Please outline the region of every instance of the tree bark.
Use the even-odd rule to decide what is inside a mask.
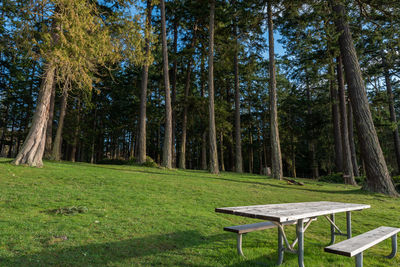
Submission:
[[[137,161],[140,165],[146,162],[146,114],[147,94],[148,74],[149,64],[148,59],[150,55],[150,39],[151,21],[151,17],[152,7],[151,0],[147,0],[147,5],[146,10],[147,8],[146,24],[145,35],[146,33],[145,42],[145,48],[144,46],[146,61],[144,65],[143,64],[142,75],[141,87],[140,106],[139,126],[138,149],[138,156]]]
[[[62,95],[60,110],[60,114],[58,122],[58,125],[53,145],[51,157],[52,160],[60,161],[61,159],[61,151],[62,137],[62,133],[67,104],[68,98],[68,92],[63,90]]]
[[[365,162],[366,173],[367,179],[364,188],[371,191],[386,194],[392,196],[398,196],[388,171],[386,163],[379,142],[370,111],[364,83],[356,52],[352,38],[349,25],[346,19],[345,9],[342,3],[337,0],[330,0],[333,12],[336,16],[335,22],[337,30],[340,34],[339,39],[339,44],[347,81],[349,88],[349,94],[354,113],[355,120],[360,143],[362,156]]]
[[[344,83],[343,74],[342,60],[340,56],[337,59],[337,75],[339,94],[340,115],[341,121],[341,132],[343,160],[343,176],[345,184],[356,185],[356,182],[354,178],[353,168],[352,164],[351,155],[350,145],[348,131],[347,113],[346,104],[346,100]]]
[[[50,100],[49,113],[48,121],[47,122],[46,139],[44,156],[46,159],[50,159],[51,155],[52,145],[53,131],[53,121],[54,113],[56,84],[54,81],[52,88]]]
[[[238,39],[237,18],[235,18],[234,21],[235,48],[234,61],[234,75],[235,97],[235,171],[239,173],[243,173],[242,145],[241,147],[241,135],[240,100],[240,92],[239,75],[238,48],[239,50]]]
[[[217,147],[216,136],[215,118],[214,97],[214,76],[213,71],[214,65],[213,67],[214,51],[214,27],[215,5],[215,0],[210,0],[210,8],[209,31],[209,61],[208,65],[209,69],[209,113],[209,122],[210,156],[210,172],[214,174],[219,174],[218,161]]]
[[[394,97],[392,89],[392,84],[386,57],[383,51],[382,52],[382,60],[384,72],[386,86],[388,98],[388,104],[390,116],[390,121],[393,126],[395,126],[392,130],[394,145],[395,153],[397,162],[398,172],[400,172],[400,141],[399,132],[397,124],[397,120],[395,111],[394,102]]]
[[[165,0],[160,0],[161,10],[161,16],[162,38],[162,43],[163,65],[164,82],[165,90],[165,131],[163,149],[163,153],[162,166],[168,168],[168,169],[172,168],[172,120],[171,99],[170,90],[168,56],[166,30],[165,5]]]
[[[336,83],[334,77],[334,63],[332,57],[329,64],[330,85],[331,103],[332,121],[333,127],[334,145],[335,155],[335,166],[337,172],[343,172],[343,152],[342,148],[343,148],[341,132],[342,132],[340,122],[339,106],[338,91],[336,87]],[[340,88],[340,83],[339,86]]]
[[[191,74],[191,66],[193,61],[193,57],[191,54],[187,64],[186,80],[185,84],[184,97],[184,105],[182,123],[182,130],[180,151],[179,164],[179,168],[184,169],[186,169],[186,149],[187,127],[188,105],[187,101],[190,92]],[[190,49],[193,50],[195,46],[196,40],[196,35],[197,27],[195,24],[195,27],[193,31],[193,37],[191,42]]]
[[[74,133],[74,137],[71,152],[71,156],[70,160],[73,162],[75,162],[76,158],[77,144],[78,146],[80,128],[81,108],[81,103],[79,98],[77,98],[77,114],[76,121],[77,125],[76,125]]]
[[[176,167],[177,156],[176,145],[176,109],[175,111],[176,105],[176,95],[177,73],[177,51],[178,29],[178,18],[176,17],[175,16],[173,34],[174,34],[173,45],[174,55],[173,62],[172,77],[171,81],[172,85],[172,100],[171,98],[172,104],[172,159],[173,157],[172,162],[173,167]]]
[[[348,112],[347,117],[348,115],[348,135],[350,148],[351,154],[351,158],[354,176],[360,176],[358,163],[357,162],[357,158],[355,146],[354,137],[354,127],[352,110],[351,105],[349,102],[347,106],[348,108]]]
[[[201,154],[201,169],[203,170],[207,170],[207,132],[205,127],[202,134]],[[201,57],[201,61],[200,72],[201,70],[200,77],[201,97],[203,100],[205,93],[205,87],[204,70],[205,68],[204,63],[205,59],[204,58],[204,54],[203,52]]]
[[[225,171],[224,158],[224,140],[222,131],[220,134],[220,156],[221,164],[220,162],[221,167],[221,171]]]
[[[43,163],[42,161],[45,145],[46,131],[49,112],[50,100],[53,85],[54,81],[55,71],[55,66],[50,63],[45,65],[45,72],[40,89],[35,112],[33,118],[31,127],[22,147],[18,154],[13,162],[14,165],[27,164],[30,166],[42,167]]]
[[[272,6],[271,0],[269,0],[267,9],[268,17],[269,55],[269,73],[270,77],[269,81],[270,97],[270,113],[271,135],[271,148],[272,170],[272,176],[276,179],[282,179],[283,177],[282,162],[279,133],[277,104],[275,63],[274,54],[274,42],[273,29],[272,10]]]

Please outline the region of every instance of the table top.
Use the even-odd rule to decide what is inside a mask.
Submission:
[[[279,222],[283,222],[314,217],[342,212],[360,210],[370,208],[370,205],[349,203],[323,201],[318,202],[308,202],[292,203],[274,204],[250,206],[232,207],[216,208],[215,211],[218,212],[259,219]]]

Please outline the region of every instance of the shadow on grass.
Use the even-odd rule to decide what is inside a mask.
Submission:
[[[127,259],[131,259],[130,264],[139,264],[144,262],[149,265],[161,265],[160,259],[153,259],[157,262],[151,262],[139,259],[142,257],[154,255],[166,252],[170,252],[189,247],[195,247],[207,243],[219,242],[232,236],[225,234],[221,234],[210,236],[203,236],[197,231],[181,231],[159,235],[152,235],[144,237],[104,243],[90,244],[81,246],[62,248],[52,248],[51,246],[45,247],[43,252],[33,254],[19,255],[14,257],[0,258],[0,266],[103,266],[114,265]],[[190,266],[190,263],[184,262],[186,257],[180,252],[178,257],[174,258],[168,257],[171,262],[167,265],[178,266]]]
[[[324,193],[345,194],[364,194],[369,193],[361,189],[343,190],[327,190],[311,189],[302,187],[294,186],[289,187],[287,186],[280,185],[263,182],[249,181],[239,180],[235,180],[226,178],[218,177],[209,177],[209,178],[218,180],[222,180],[232,182],[250,184],[258,185],[275,187],[285,189],[291,189],[298,190],[315,192]]]

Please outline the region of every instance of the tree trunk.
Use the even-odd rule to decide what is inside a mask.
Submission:
[[[317,159],[316,154],[315,144],[314,133],[313,129],[311,129],[311,135],[308,146],[309,146],[309,150],[311,161],[311,166],[312,178],[315,179],[319,178],[319,168]],[[306,77],[306,93],[307,97],[308,105],[307,113],[309,117],[309,120],[311,120],[312,111],[311,106],[311,91],[309,86],[308,77]]]
[[[48,64],[44,68],[45,72],[40,89],[35,112],[33,118],[31,127],[22,147],[18,154],[13,162],[15,165],[26,164],[30,166],[34,166],[39,167],[43,166],[42,158],[43,156],[45,145],[46,132],[49,110],[51,94],[54,81],[55,72],[55,68],[52,64]]]
[[[249,173],[253,173],[254,158],[253,145],[253,138],[251,130],[251,126],[250,125],[249,132]]]
[[[221,171],[225,171],[224,158],[224,151],[223,134],[221,131],[220,136],[220,156],[221,164],[220,162],[221,167]]]
[[[172,77],[171,81],[172,85],[172,100],[171,98],[172,104],[172,159],[172,164],[175,169],[176,165],[177,157],[176,144],[175,146],[176,140],[176,109],[175,111],[176,103],[176,95],[177,73],[177,51],[178,29],[178,19],[175,14],[174,27],[173,31],[174,35],[173,44],[174,55],[173,62]]]
[[[202,134],[201,154],[201,169],[203,170],[207,170],[207,133],[205,127]],[[204,98],[205,93],[205,89],[204,68],[205,70],[204,61],[205,61],[204,57],[204,53],[202,53],[201,60],[200,69],[201,73],[200,76],[201,98]]]
[[[336,87],[336,83],[334,77],[334,63],[332,57],[329,64],[330,85],[331,103],[332,121],[333,127],[334,147],[335,153],[335,166],[337,172],[343,172],[343,149],[342,140],[341,131],[342,133],[340,122],[339,106],[338,91]],[[340,83],[339,86],[340,88]]]
[[[172,168],[172,121],[171,98],[170,91],[168,59],[168,52],[166,32],[165,4],[164,0],[160,0],[161,16],[162,38],[163,69],[164,78],[165,94],[165,131],[163,149],[163,153],[162,166],[168,168],[168,169]]]
[[[189,93],[190,93],[191,73],[191,67],[193,59],[194,58],[191,54],[187,64],[186,80],[185,84],[184,97],[184,108],[183,110],[182,129],[180,152],[179,163],[179,168],[184,169],[186,169],[186,144],[187,126],[188,106],[188,102],[187,104]],[[190,49],[193,50],[195,45],[196,39],[196,35],[197,27],[195,24],[194,28],[193,33],[192,43],[191,41]]]
[[[354,127],[352,110],[351,105],[349,102],[347,106],[348,108],[348,135],[350,148],[352,165],[353,169],[354,176],[360,176],[358,163],[357,162],[357,158],[355,146],[354,137]]]
[[[146,162],[146,114],[147,94],[148,74],[149,64],[148,59],[150,55],[150,41],[151,21],[151,17],[152,7],[151,0],[147,0],[147,7],[146,26],[145,33],[146,31],[145,44],[145,48],[144,46],[146,61],[144,65],[143,64],[142,75],[141,87],[140,106],[139,126],[138,149],[138,155],[137,162],[142,164]]]
[[[356,182],[354,178],[353,168],[351,158],[350,141],[349,143],[348,126],[347,117],[346,102],[345,89],[344,84],[343,73],[342,60],[340,56],[337,59],[337,74],[339,93],[340,114],[341,122],[341,137],[342,141],[343,163],[343,176],[345,184],[356,185]]]
[[[46,159],[50,159],[51,155],[52,145],[53,131],[53,121],[54,113],[56,84],[54,81],[52,88],[50,100],[49,113],[49,117],[48,117],[46,134],[45,149],[44,156]]]
[[[354,113],[358,135],[361,146],[361,151],[365,164],[367,180],[364,186],[368,190],[393,196],[398,196],[388,171],[386,163],[379,142],[372,118],[367,97],[363,79],[356,52],[352,38],[349,25],[346,19],[345,9],[339,0],[330,0],[332,5],[332,9],[336,16],[335,22],[337,30],[340,34],[339,39],[339,44],[347,81],[349,88],[349,94]]]
[[[277,99],[276,88],[275,66],[274,51],[274,45],[273,26],[271,0],[269,0],[267,9],[268,17],[269,55],[269,73],[270,77],[269,81],[270,97],[270,108],[271,140],[271,148],[272,170],[272,176],[276,179],[283,179],[282,161],[280,145],[279,133],[278,122]]]
[[[14,130],[15,124],[15,120],[13,117],[12,121],[11,132],[9,144],[9,148],[7,157],[10,158],[12,157],[12,153],[14,140]]]
[[[214,65],[213,67],[214,51],[214,26],[215,4],[215,0],[210,0],[210,8],[209,31],[209,61],[208,65],[209,69],[209,113],[209,123],[210,155],[210,172],[214,174],[219,174],[218,161],[217,147],[216,138],[215,113],[214,102],[214,76],[213,71]]]
[[[234,64],[234,75],[235,97],[235,171],[239,173],[243,173],[243,162],[242,155],[241,138],[240,103],[240,94],[239,77],[238,48],[239,50],[238,39],[238,34],[236,18],[235,17],[234,24],[235,45]]]
[[[395,111],[394,102],[394,95],[393,95],[391,79],[387,62],[386,57],[383,51],[382,52],[382,60],[384,71],[385,80],[388,98],[388,102],[390,117],[391,124],[393,125],[392,132],[394,141],[394,145],[395,153],[397,161],[398,172],[400,172],[400,140],[398,128],[397,124],[397,120]]]
[[[81,113],[80,115],[81,109],[81,103],[79,97],[77,100],[77,115],[76,122],[77,124],[75,128],[74,134],[74,138],[71,151],[71,156],[70,160],[73,162],[75,162],[76,158],[77,144],[78,146],[80,127],[80,123]]]
[[[67,104],[68,98],[68,93],[65,91],[62,92],[62,97],[60,109],[60,114],[58,122],[58,125],[53,145],[51,159],[53,160],[60,161],[61,159],[61,151],[62,137],[62,133]]]

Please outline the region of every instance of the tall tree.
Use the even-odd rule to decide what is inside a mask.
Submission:
[[[235,98],[235,168],[236,172],[241,173],[243,172],[242,145],[241,142],[240,107],[240,95],[239,72],[239,66],[238,53],[239,53],[238,34],[237,19],[235,16],[234,21],[234,34],[235,38],[234,49],[234,76]],[[237,2],[233,1],[233,5]]]
[[[46,141],[45,148],[44,157],[49,159],[51,156],[52,145],[53,133],[53,119],[54,113],[55,99],[56,83],[53,83],[53,86],[51,94],[49,110],[49,115],[47,124],[46,135]]]
[[[163,70],[165,93],[165,129],[163,149],[163,153],[162,166],[168,168],[172,168],[172,116],[171,103],[170,88],[169,75],[168,54],[168,50],[166,32],[165,2],[164,0],[160,0],[161,17],[161,21],[162,43],[163,65]]]
[[[181,141],[180,145],[180,149],[179,168],[184,169],[186,169],[186,150],[187,128],[188,106],[188,100],[191,83],[191,75],[192,69],[193,55],[189,54],[189,57],[187,65],[184,94],[184,105],[183,109],[182,128]],[[195,23],[192,35],[192,40],[190,46],[190,50],[194,53],[195,44],[196,42],[196,38],[197,24]]]
[[[270,114],[271,136],[271,149],[272,171],[272,176],[276,179],[283,179],[282,160],[279,136],[278,117],[276,91],[276,76],[274,52],[273,20],[272,7],[272,0],[269,0],[267,8],[268,18],[269,54],[269,71],[270,79],[269,83],[270,107]]]
[[[147,94],[148,72],[150,61],[149,56],[150,58],[150,41],[151,21],[152,5],[151,0],[147,0],[147,5],[146,9],[147,13],[146,17],[145,40],[145,44],[144,51],[146,59],[142,70],[142,80],[141,84],[140,105],[139,127],[138,146],[138,157],[137,159],[138,163],[142,164],[146,162],[146,116]]]
[[[362,156],[364,160],[365,164],[367,180],[365,184],[365,188],[371,191],[387,194],[393,196],[398,196],[388,171],[387,167],[373,122],[371,114],[360,67],[350,30],[349,24],[346,20],[346,14],[344,4],[338,0],[330,0],[331,7],[335,18],[335,23],[338,33],[340,33],[339,40],[339,44],[349,90],[349,93],[356,123],[359,140],[361,144]]]
[[[384,51],[382,51],[382,62],[383,68],[386,87],[388,98],[388,104],[390,117],[390,121],[392,125],[392,132],[393,136],[395,153],[397,162],[397,166],[399,173],[400,171],[400,139],[395,109],[394,104],[394,97],[392,87],[392,83],[387,60]]]
[[[215,118],[214,95],[214,36],[214,28],[215,6],[215,0],[209,0],[210,5],[209,28],[209,55],[208,66],[209,70],[208,77],[209,99],[209,135],[210,157],[210,172],[218,175],[219,171],[216,136]]]
[[[346,184],[357,185],[354,178],[350,146],[348,131],[347,112],[346,103],[346,99],[344,83],[343,70],[341,57],[339,56],[337,59],[337,74],[339,97],[340,114],[341,128],[341,132],[343,160],[343,173],[344,181]]]

